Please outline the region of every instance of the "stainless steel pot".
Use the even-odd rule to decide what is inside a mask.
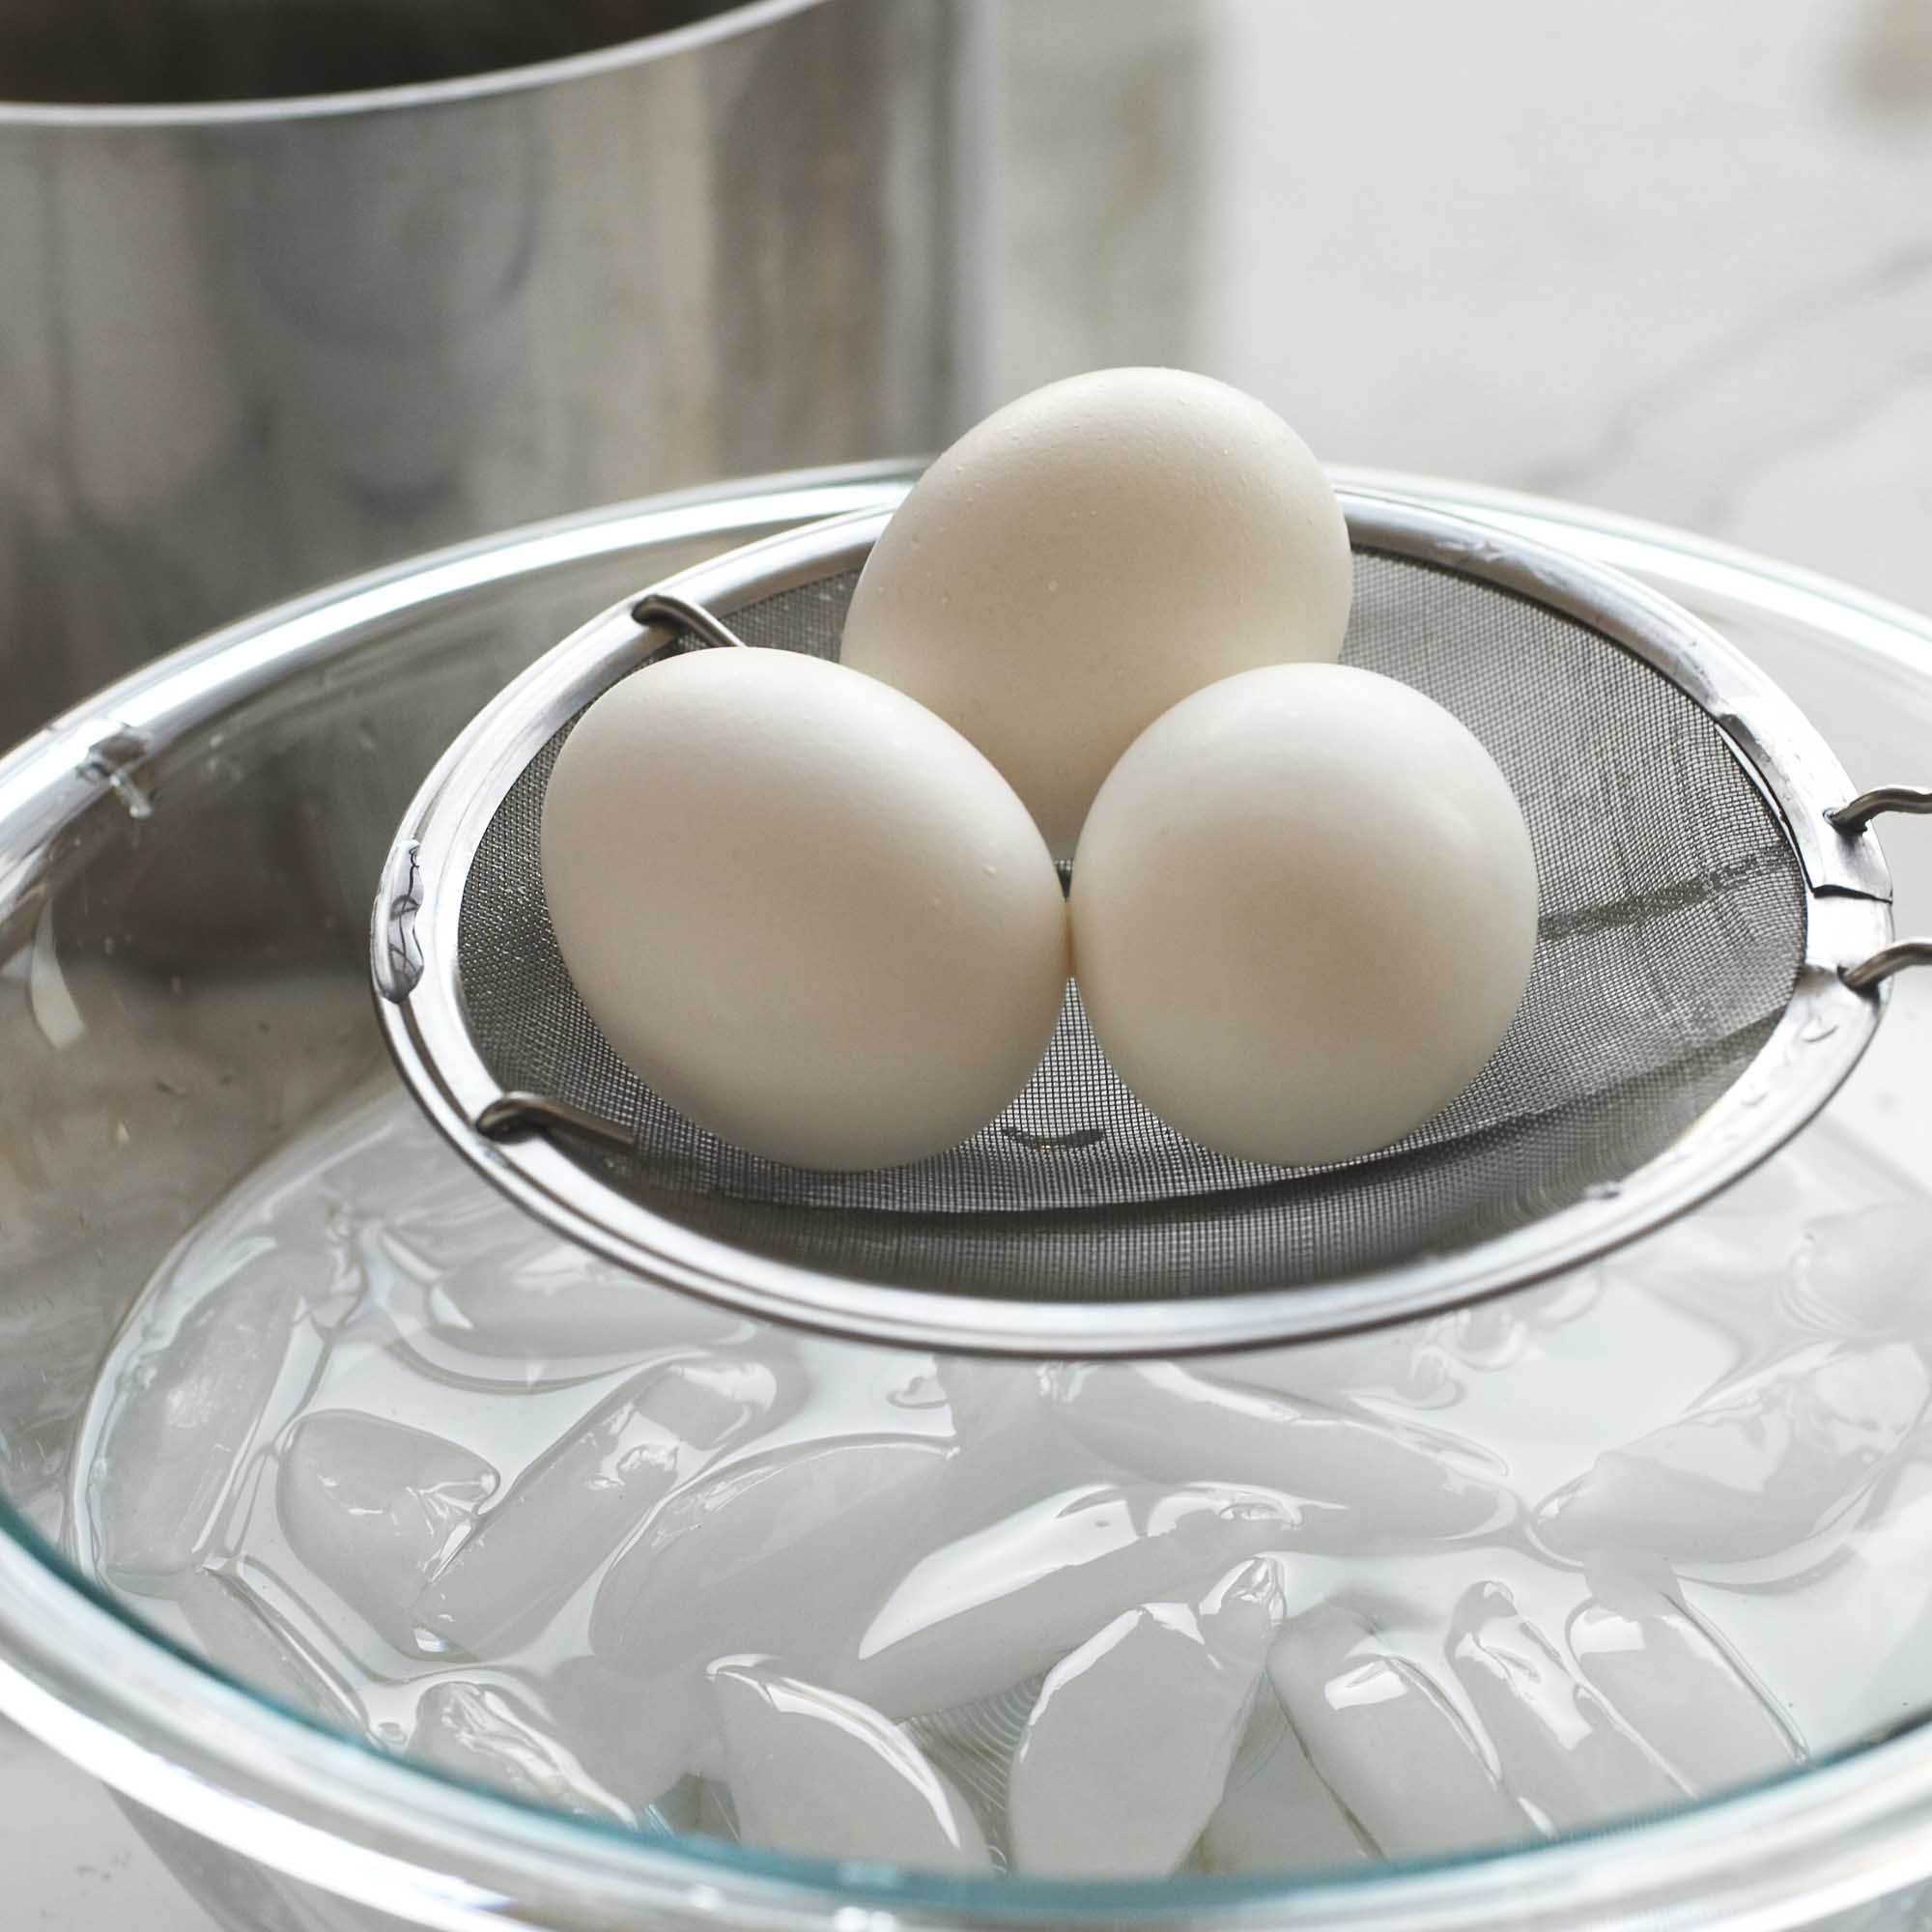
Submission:
[[[636,1835],[503,1798],[332,1735],[186,1657],[62,1562],[57,1546],[72,1429],[121,1314],[172,1243],[239,1176],[384,1063],[366,986],[363,917],[388,835],[433,754],[488,694],[583,613],[700,555],[818,515],[891,507],[909,478],[875,469],[618,509],[466,546],[328,590],[234,627],[124,681],[0,763],[0,1708],[114,1785],[181,1876],[238,1932],[492,1932],[512,1924],[562,1932],[754,1926],[769,1932],[940,1932],[958,1926],[1391,1932],[1758,1932],[1829,1923],[1838,1932],[1904,1932],[1932,1911],[1932,1739],[1922,1723],[1763,1785],[1531,1849],[1336,1873],[1095,1885],[966,1881]],[[1813,716],[1862,782],[1892,772],[1932,728],[1931,626],[1837,587],[1668,533],[1499,496],[1383,477],[1379,483],[1633,571],[1688,602],[1756,658]],[[1932,1174],[1923,1102],[1932,1049],[1932,987],[1900,981],[1884,1040],[1832,1108],[1923,1183]],[[1899,838],[1893,856],[1901,917],[1921,923],[1932,899],[1932,846]]]
[[[0,0],[0,748],[99,684],[216,622],[311,582],[521,519],[690,481],[934,445],[975,406],[970,225],[977,0]]]

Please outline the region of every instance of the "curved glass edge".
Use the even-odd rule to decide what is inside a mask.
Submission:
[[[1932,615],[1868,593],[1836,578],[1666,525],[1503,489],[1389,470],[1338,467],[1329,469],[1337,485],[1417,499],[1579,552],[1674,592],[1699,591],[1869,649],[1917,673],[1927,668],[1918,651],[1932,645]]]
[[[165,1699],[147,1683],[121,1682],[123,1729],[60,1696],[62,1671],[0,1656],[0,1708],[115,1788],[238,1852],[327,1889],[456,1932],[481,1932],[535,1911],[653,1906],[679,1921],[789,1927],[857,1912],[871,1921],[1014,1927],[1130,1919],[1145,1927],[1204,1922],[1424,1928],[1623,1924],[1640,1914],[1647,1927],[1799,1922],[1812,1912],[1844,1910],[1932,1876],[1932,1709],[1801,1764],[1699,1800],[1548,1839],[1337,1869],[1115,1882],[971,1878],[669,1836],[567,1814],[394,1754],[283,1703],[178,1643],[93,1579],[0,1498],[0,1532],[46,1584],[71,1594],[162,1666]],[[694,491],[554,520],[381,569],[226,627],[128,677],[0,758],[0,825],[14,793],[65,741],[138,716],[183,727],[229,690],[238,669],[259,679],[332,636],[348,650],[454,596],[584,560],[890,504],[902,497],[921,466],[898,461],[753,480],[727,491]],[[1932,621],[1825,578],[1667,528],[1521,496],[1380,471],[1335,470],[1336,480],[1372,494],[1383,489],[1571,546],[1659,585],[1711,594],[1750,611],[1850,639],[1922,676]],[[439,1854],[432,1864],[343,1839],[358,1820]],[[1640,1871],[1597,1854],[1641,1833]],[[489,1855],[506,1849],[564,1865],[549,1872]],[[53,1665],[44,1635],[18,1647]],[[15,1579],[0,1569],[0,1624]],[[492,1876],[454,1880],[450,1865]]]
[[[1025,1928],[1132,1922],[1141,1927],[1269,1925],[1452,1932],[1507,1926],[1525,1932],[1642,1923],[1647,1931],[1810,1922],[1813,1909],[1843,1910],[1932,1875],[1932,1845],[1917,1823],[1932,1799],[1932,1754],[1921,1749],[1932,1717],[1922,1712],[1885,1733],[1706,1799],[1565,1834],[1431,1858],[1325,1869],[1151,1881],[977,1879],[661,1835],[563,1813],[392,1754],[266,1695],[154,1630],[8,1513],[0,1528],[137,1641],[185,1665],[208,1692],[204,1716],[218,1735],[235,1704],[252,1744],[262,1712],[319,1747],[289,1766],[301,1776],[368,1780],[362,1817],[396,1824],[381,1807],[403,1793],[430,1800],[412,1806],[438,1850],[457,1854],[430,1865],[341,1836],[339,1812],[317,1822],[250,1793],[234,1793],[40,1690],[58,1715],[7,1695],[19,1682],[0,1664],[0,1698],[27,1727],[127,1794],[247,1858],[336,1893],[452,1932],[485,1932],[537,1913],[585,1911],[597,1924],[611,1881],[621,1888],[621,1909],[671,1911],[664,1925],[727,1922],[774,1932],[838,1919],[842,1932],[891,1932],[895,1925]],[[1802,1795],[1877,1754],[1896,1760],[1870,1803],[1815,1835],[1779,1839],[1775,1829],[1819,1807],[1784,1807],[1782,1820],[1759,1816],[1765,1800]],[[480,1851],[509,1837],[561,1865],[526,1890]],[[1714,1858],[1705,1828],[1727,1813],[1746,1828]],[[1891,1837],[1917,1854],[1909,1864],[1881,1834],[1900,1812],[1914,1821]],[[1602,1854],[1622,1843],[1643,1853],[1638,1869]],[[1811,1857],[1802,1884],[1784,1866]],[[453,1880],[451,1866],[488,1875]]]
[[[44,781],[43,755],[118,726],[182,729],[242,693],[257,691],[294,662],[331,643],[345,651],[368,642],[375,631],[467,595],[598,559],[714,539],[724,546],[771,530],[897,504],[918,475],[923,460],[897,458],[747,478],[733,484],[689,489],[546,519],[382,566],[275,603],[189,640],[60,714],[0,755],[0,826],[25,802],[19,786]]]

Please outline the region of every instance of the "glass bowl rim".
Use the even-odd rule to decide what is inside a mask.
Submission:
[[[1308,1873],[1112,1883],[970,1879],[662,1838],[536,1806],[388,1754],[280,1706],[172,1643],[77,1572],[27,1522],[0,1502],[0,1709],[129,1798],[231,1849],[338,1894],[453,1932],[513,1922],[619,1923],[646,1912],[677,1924],[728,1922],[782,1932],[838,1918],[841,1932],[920,1926],[1040,1926],[1130,1918],[1143,1926],[1277,1924],[1405,1929],[1644,1924],[1698,1926],[1846,1908],[1932,1872],[1932,1719],[1723,1794],[1586,1833],[1442,1859]],[[59,828],[99,793],[87,754],[103,737],[132,729],[156,746],[199,728],[242,699],[463,597],[602,557],[703,538],[725,542],[826,516],[892,506],[919,472],[917,462],[891,461],[770,477],[611,506],[444,549],[328,586],[219,630],[107,688],[0,758],[0,902],[25,890]],[[1914,676],[1932,666],[1932,621],[1822,577],[1667,528],[1520,495],[1383,471],[1335,470],[1336,481],[1410,497],[1562,545],[1684,594],[1708,594],[1878,655]]]

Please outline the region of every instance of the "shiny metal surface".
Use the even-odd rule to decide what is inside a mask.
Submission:
[[[614,1123],[567,1103],[523,1090],[506,1093],[481,1109],[473,1122],[476,1133],[494,1143],[512,1141],[531,1133],[560,1128],[586,1135],[619,1149],[629,1147],[631,1137]]]
[[[816,517],[890,508],[908,479],[874,470],[715,500],[629,507],[478,544],[324,592],[218,635],[110,691],[0,763],[0,1706],[165,1823],[147,1826],[186,1882],[248,1932],[499,1932],[507,1925],[596,1932],[697,1927],[1202,1926],[1482,1932],[1769,1932],[1842,1914],[1844,1932],[1891,1932],[1922,1921],[1932,1879],[1932,1740],[1921,1732],[1664,1820],[1515,1854],[1308,1882],[1217,1881],[1167,1888],[1011,1885],[1000,1893],[789,1859],[696,1855],[515,1804],[373,1753],[291,1716],[157,1642],[63,1568],[47,1542],[73,1414],[126,1303],[182,1228],[320,1107],[380,1066],[359,915],[397,817],[441,743],[575,614],[735,542]],[[1789,634],[1783,680],[1809,704],[1839,691],[1865,725],[1840,743],[1852,761],[1897,768],[1932,721],[1931,625],[1812,580],[1633,526],[1570,526],[1555,507],[1397,484],[1535,537],[1608,557],[1697,606],[1727,630]],[[89,755],[120,730],[140,754],[112,764],[153,808],[142,819]],[[1915,846],[1898,854],[1898,879],[1925,903],[1932,873]],[[1871,1104],[1903,1107],[1923,1096],[1887,1087]],[[1913,1018],[1906,981],[1887,1034]]]
[[[707,608],[668,592],[653,592],[639,599],[631,609],[630,617],[639,626],[666,625],[694,632],[707,646],[739,649],[750,648],[743,639]]]
[[[1897,974],[1916,967],[1932,966],[1932,939],[1915,938],[1893,942],[1880,949],[1864,960],[1841,970],[1841,977],[1847,986],[1860,993],[1873,990]]]
[[[977,297],[967,278],[979,0],[291,0],[239,6],[218,0],[0,0],[0,748],[99,685],[215,623],[316,582],[505,524],[651,489],[935,444],[971,410]]]
[[[1880,817],[1889,813],[1932,815],[1932,790],[1916,786],[1893,784],[1871,788],[1826,815],[1832,825],[1848,838],[1859,838]],[[1932,966],[1932,937],[1910,937],[1888,944],[1863,960],[1841,969],[1840,977],[1854,992],[1872,992],[1896,974],[1916,967]]]
[[[1932,814],[1932,790],[1905,785],[1887,785],[1864,792],[1829,814],[1832,824],[1841,832],[1854,837],[1880,816],[1893,812],[1919,815]]]
[[[1810,887],[1801,968],[1788,1008],[1743,1079],[1687,1133],[1616,1183],[1483,1241],[1338,1279],[1170,1297],[933,1292],[910,1282],[854,1280],[734,1244],[649,1207],[559,1139],[499,1128],[560,1125],[627,1147],[630,1131],[570,1106],[559,1116],[504,1095],[472,1031],[459,959],[458,925],[470,865],[505,794],[561,724],[652,655],[651,613],[662,608],[730,614],[784,589],[858,569],[886,523],[885,515],[848,518],[784,534],[703,564],[588,621],[497,697],[449,747],[402,821],[385,877],[407,863],[412,884],[406,899],[384,887],[374,907],[370,956],[384,1033],[407,1085],[446,1138],[490,1180],[539,1220],[648,1280],[766,1318],[895,1346],[1037,1357],[1163,1356],[1303,1342],[1456,1308],[1578,1265],[1688,1211],[1767,1157],[1814,1117],[1861,1060],[1883,1015],[1872,968],[1891,937],[1890,882],[1873,835],[1833,836],[1826,819],[1853,786],[1831,752],[1788,697],[1705,625],[1639,583],[1536,542],[1387,494],[1342,494],[1355,547],[1414,559],[1517,592],[1572,616],[1648,664],[1720,722],[1798,853]],[[392,962],[407,945],[421,966],[400,982]]]

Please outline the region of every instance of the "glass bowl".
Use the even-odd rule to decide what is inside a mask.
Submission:
[[[967,1880],[644,1834],[528,1804],[340,1736],[195,1658],[69,1563],[63,1509],[77,1421],[127,1307],[170,1248],[237,1179],[344,1096],[385,1076],[364,972],[371,884],[403,807],[447,739],[501,683],[592,610],[703,554],[808,519],[895,502],[913,471],[887,466],[786,478],[618,508],[474,543],[329,589],[225,630],[106,691],[0,761],[0,1707],[110,1785],[183,1878],[231,1925],[300,1932],[518,1924],[572,1932],[725,1923],[773,1928],[1078,1924],[1388,1927],[1753,1926],[1910,1922],[1932,1873],[1932,1741],[1912,1699],[1879,1710],[1800,1770],[1656,1816],[1492,1853],[1321,1872],[1111,1883]],[[1811,716],[1861,785],[1921,775],[1932,739],[1932,625],[1833,584],[1665,531],[1525,499],[1406,477],[1356,479],[1515,527],[1629,570],[1679,597],[1757,658]],[[1932,1189],[1932,997],[1907,978],[1879,1042],[1826,1121],[1842,1141]],[[1902,826],[1889,839],[1903,930],[1932,924],[1932,841]],[[1839,1667],[1821,1628],[1823,1668]]]

